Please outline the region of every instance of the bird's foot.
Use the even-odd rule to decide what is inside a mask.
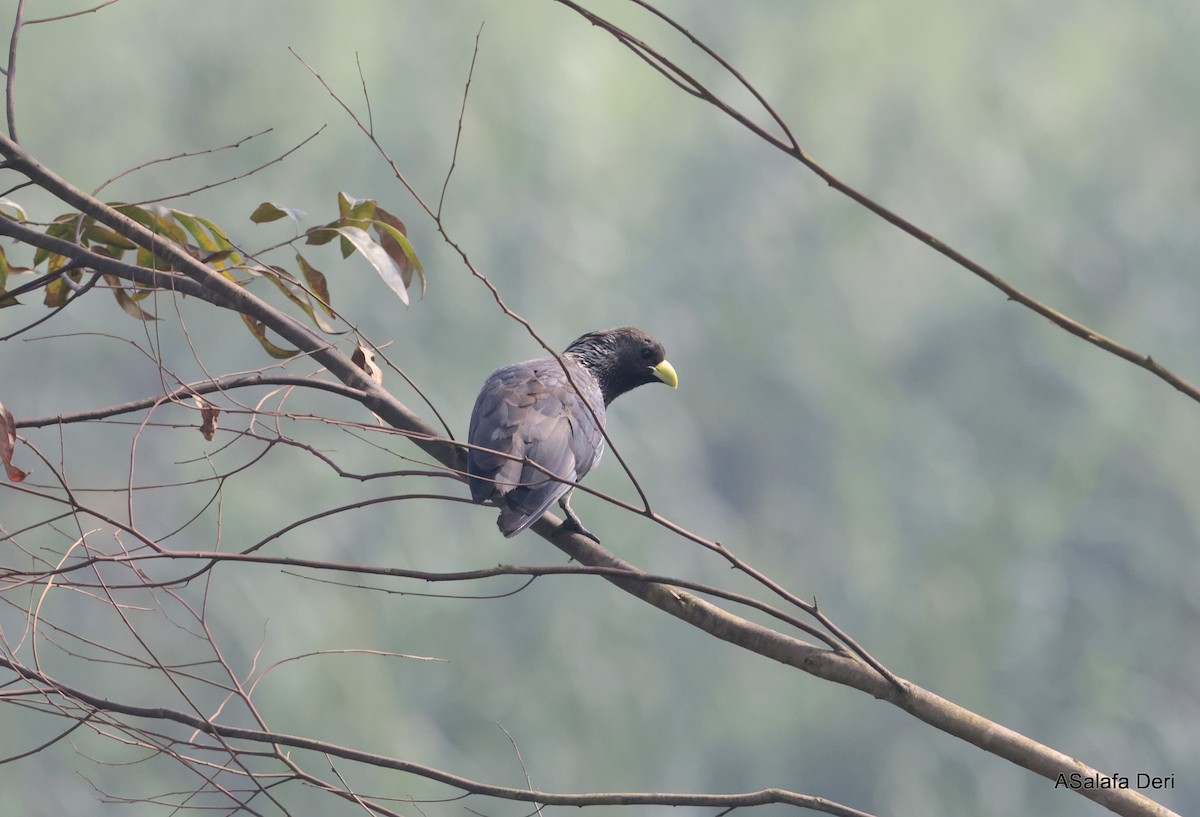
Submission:
[[[600,544],[600,540],[584,526],[579,518],[569,504],[570,492],[560,500],[559,504],[566,518],[556,531],[565,531],[578,533],[591,539],[598,544]]]
[[[574,519],[568,518],[559,525],[555,532],[556,534],[560,532],[577,533],[586,537],[592,540],[598,544],[600,544],[598,537],[587,529],[579,522],[577,518]]]

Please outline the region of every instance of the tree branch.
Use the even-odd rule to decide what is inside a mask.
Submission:
[[[143,707],[96,696],[78,688],[63,684],[6,657],[0,656],[0,665],[28,680],[41,685],[43,694],[56,694],[84,704],[98,711],[121,713],[126,716],[178,723],[224,741],[239,740],[313,751],[363,764],[405,772],[473,794],[508,800],[559,806],[644,805],[728,807],[747,807],[777,803],[797,806],[841,817],[872,817],[867,813],[821,798],[776,788],[737,794],[704,794],[647,792],[557,793],[487,784],[421,764],[345,747],[306,737],[221,724],[196,715],[164,707]]]

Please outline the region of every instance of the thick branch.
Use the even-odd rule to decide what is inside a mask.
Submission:
[[[218,305],[223,305],[195,281],[171,272],[151,269],[130,264],[94,252],[84,247],[44,233],[6,218],[0,218],[0,234],[23,244],[52,252],[71,259],[77,267],[88,268],[147,286],[193,296]]]
[[[1054,781],[1061,775],[1105,776],[1086,764],[983,717],[900,678],[903,693],[865,664],[848,657],[813,647],[791,637],[733,615],[695,596],[661,585],[647,584],[609,577],[609,581],[629,593],[721,639],[826,680],[849,686],[898,706],[924,722]],[[549,514],[531,528],[583,564],[636,569],[587,538],[579,535],[553,536],[558,520]],[[1132,789],[1082,789],[1077,792],[1118,814],[1134,817],[1179,817],[1168,809]]]

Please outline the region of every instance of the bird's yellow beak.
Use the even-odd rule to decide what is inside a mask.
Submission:
[[[666,360],[664,360],[652,369],[654,376],[661,381],[674,389],[678,389],[678,377],[674,367]]]

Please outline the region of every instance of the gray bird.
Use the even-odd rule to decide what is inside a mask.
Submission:
[[[592,538],[569,505],[571,488],[600,461],[606,408],[616,397],[641,385],[658,381],[677,389],[678,379],[660,343],[636,327],[623,327],[585,334],[568,346],[561,357],[575,384],[574,388],[555,357],[538,358],[497,369],[484,383],[473,409],[469,429],[468,474],[472,498],[477,504],[492,500],[502,509],[496,523],[506,538],[514,536],[538,520],[556,500],[568,519],[564,524]]]

